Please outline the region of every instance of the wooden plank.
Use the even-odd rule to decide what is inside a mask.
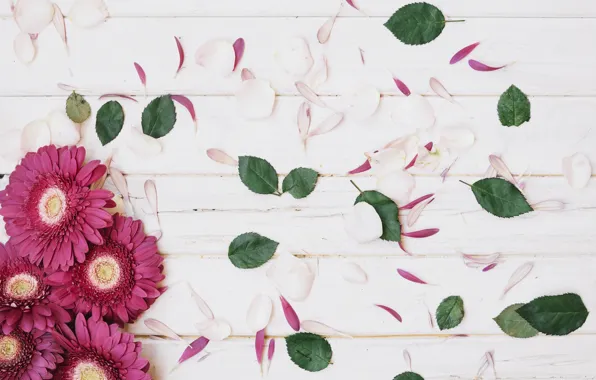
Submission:
[[[160,0],[132,0],[126,1],[106,0],[111,17],[137,17],[141,16],[160,17],[168,17],[259,16],[263,17],[280,16],[327,16],[337,12],[339,1],[325,1],[315,0],[291,1],[260,0],[251,2],[240,2],[233,0],[220,0],[216,1],[202,0],[179,0],[169,1],[166,6]],[[573,0],[562,3],[556,0],[525,0],[521,2],[514,0],[505,0],[497,2],[484,4],[473,0],[462,0],[455,2],[447,0],[436,0],[432,2],[451,17],[592,17],[596,16],[596,8],[591,0]],[[410,2],[405,0],[398,0],[389,2],[384,0],[358,0],[354,2],[363,10],[363,15],[345,5],[343,14],[350,17],[365,16],[389,16],[398,8]],[[66,14],[75,0],[57,0],[56,2]],[[0,14],[6,18],[10,15],[8,7],[2,7]]]
[[[133,153],[126,143],[132,126],[139,127],[145,100],[140,98],[142,105],[125,100],[121,101],[126,111],[125,127],[121,135],[112,143],[102,148],[95,133],[94,115],[83,127],[84,137],[81,143],[86,147],[92,158],[105,159],[109,154],[114,153],[114,165],[127,173],[168,174],[232,174],[237,170],[210,161],[203,151],[209,148],[221,148],[233,155],[255,155],[268,159],[280,173],[286,173],[298,166],[312,167],[324,174],[343,175],[365,161],[363,153],[380,148],[388,142],[411,131],[393,121],[391,115],[403,108],[404,97],[385,97],[375,115],[367,120],[361,120],[349,114],[341,126],[329,134],[313,138],[305,151],[297,132],[296,113],[304,99],[297,97],[279,97],[273,116],[257,121],[247,121],[236,115],[235,97],[192,97],[199,119],[199,135],[194,137],[194,126],[186,110],[178,106],[178,121],[174,130],[161,140],[164,152],[154,157],[141,157]],[[533,120],[520,128],[505,128],[500,125],[495,109],[498,101],[497,97],[459,97],[455,105],[442,99],[430,98],[437,115],[437,129],[457,127],[469,128],[474,132],[477,142],[468,152],[464,152],[452,169],[451,174],[470,174],[483,175],[488,167],[488,154],[499,153],[514,172],[538,175],[549,174],[561,174],[561,159],[578,151],[588,155],[592,162],[596,164],[596,134],[591,121],[596,119],[596,98],[532,97]],[[16,97],[2,98],[0,105],[0,134],[21,129],[33,119],[45,117],[50,111],[63,109],[66,99],[62,97]],[[313,107],[313,127],[329,115],[329,111]],[[0,173],[8,173],[14,168],[15,162],[0,159]],[[324,100],[341,110],[347,106],[340,99],[328,97]],[[88,97],[95,115],[102,103],[93,96]],[[449,164],[456,157],[445,157]]]
[[[144,18],[122,19],[116,18],[97,28],[89,29],[71,28],[69,59],[57,34],[52,32],[42,33],[38,40],[39,50],[35,62],[28,66],[18,63],[14,56],[12,38],[0,40],[0,62],[5,78],[0,95],[41,95],[62,93],[56,86],[56,82],[67,82],[90,89],[93,93],[122,92],[143,93],[132,63],[140,62],[147,72],[149,93],[175,92],[189,94],[230,94],[236,91],[239,81],[238,74],[218,79],[193,63],[194,50],[205,41],[216,38],[234,40],[239,37],[245,38],[247,47],[242,65],[252,68],[257,77],[270,80],[279,94],[296,94],[294,84],[296,80],[279,67],[274,56],[277,47],[286,44],[289,38],[299,36],[307,38],[314,54],[319,60],[323,51],[328,58],[331,74],[329,81],[318,90],[323,94],[345,94],[364,83],[372,84],[386,93],[397,93],[388,70],[392,71],[418,93],[429,93],[428,78],[437,76],[454,95],[499,95],[513,83],[531,95],[596,95],[596,74],[592,68],[596,62],[596,51],[585,48],[582,37],[596,33],[596,19],[494,19],[478,18],[448,25],[439,39],[427,47],[410,47],[399,42],[384,28],[380,19],[362,18],[338,19],[329,45],[321,46],[316,41],[316,32],[323,22],[323,18]],[[484,41],[474,53],[474,58],[490,64],[510,64],[507,69],[491,73],[474,72],[464,63],[452,66],[447,63],[455,52],[473,41]],[[181,36],[188,55],[187,68],[174,79],[178,58],[173,36]],[[2,19],[0,23],[0,34],[10,36],[17,35],[17,26],[11,19]],[[358,47],[366,52],[367,65],[363,68]]]
[[[317,275],[310,296],[303,302],[291,302],[301,320],[316,320],[354,336],[435,335],[465,334],[476,335],[504,335],[493,319],[508,305],[528,302],[537,297],[572,292],[581,295],[588,310],[596,309],[596,296],[592,290],[594,285],[593,276],[596,265],[596,258],[576,256],[570,253],[567,257],[556,258],[506,257],[496,268],[488,272],[467,268],[460,257],[442,258],[347,258],[309,259],[308,264]],[[226,259],[204,259],[188,256],[166,258],[166,285],[171,285],[168,291],[144,314],[139,322],[127,328],[136,334],[152,334],[141,321],[145,318],[155,318],[162,321],[182,335],[198,335],[195,324],[204,319],[190,295],[189,284],[204,298],[216,315],[230,323],[234,336],[255,336],[246,326],[246,312],[253,298],[262,293],[269,295],[274,301],[274,313],[267,330],[269,335],[287,335],[293,332],[284,318],[275,285],[267,278],[266,271],[272,263],[253,270],[239,270]],[[451,330],[442,331],[429,324],[428,312],[434,313],[441,300],[450,295],[460,295],[464,301],[466,315],[461,325]],[[534,268],[528,277],[501,299],[503,291],[511,275],[519,266],[528,261],[534,262]],[[368,283],[363,285],[348,283],[342,278],[342,268],[347,263],[356,263],[368,274]],[[421,285],[406,281],[397,274],[396,268],[406,269],[432,285]],[[392,307],[402,315],[403,323],[398,322],[373,304],[383,304]],[[596,320],[590,317],[577,334],[596,334]]]
[[[274,379],[301,380],[306,377],[314,379],[344,378],[357,379],[389,379],[409,369],[401,358],[404,348],[410,352],[414,371],[419,372],[426,379],[440,380],[451,378],[470,380],[475,379],[485,351],[494,350],[498,379],[525,380],[548,379],[595,379],[596,363],[593,359],[593,353],[596,348],[596,340],[591,336],[571,336],[564,339],[566,344],[562,345],[561,339],[554,337],[541,337],[523,340],[503,337],[481,337],[462,339],[432,339],[330,340],[334,351],[333,364],[322,372],[308,374],[294,365],[287,355],[284,342],[278,339],[276,354],[272,362],[269,377]],[[179,380],[217,375],[218,379],[242,377],[247,380],[256,380],[262,378],[255,356],[253,341],[248,339],[209,344],[208,349],[213,353],[202,362],[189,361],[174,372],[168,373],[185,347],[177,343],[143,340],[143,354],[155,364],[152,370],[153,378]],[[493,373],[488,369],[483,378],[493,379]]]

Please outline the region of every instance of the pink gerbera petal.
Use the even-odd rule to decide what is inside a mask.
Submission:
[[[92,314],[95,318],[103,317],[108,321],[121,324],[134,322],[162,293],[157,284],[165,277],[162,273],[163,258],[159,255],[155,237],[145,235],[141,221],[114,214],[112,226],[100,231],[104,245],[92,245],[83,263],[77,263],[64,274],[51,276],[51,281],[58,286],[59,291],[52,296],[52,300],[63,307],[77,313]]]
[[[0,213],[5,219],[7,234],[13,238],[13,243],[21,248],[22,254],[35,264],[54,270],[59,269],[66,270],[77,261],[81,262],[89,248],[86,241],[79,238],[83,235],[90,240],[94,236],[99,236],[96,230],[110,226],[111,221],[108,212],[103,209],[110,201],[113,196],[109,191],[90,189],[91,184],[104,174],[106,167],[95,160],[84,165],[86,150],[81,147],[64,147],[59,149],[52,145],[40,148],[37,152],[29,152],[10,176],[8,185],[0,195]]]

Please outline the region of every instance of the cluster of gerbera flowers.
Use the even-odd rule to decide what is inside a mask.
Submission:
[[[57,147],[50,145],[28,153],[10,176],[5,190],[0,192],[0,214],[4,219],[9,240],[0,246],[0,380],[33,380],[44,379],[77,380],[149,380],[149,362],[141,357],[141,343],[134,341],[134,336],[119,329],[126,323],[134,322],[164,291],[157,284],[163,280],[163,259],[158,253],[155,237],[145,235],[141,222],[117,214],[112,216],[106,209],[115,207],[111,191],[95,188],[104,180],[107,168],[98,161],[85,162],[85,149],[81,147]]]

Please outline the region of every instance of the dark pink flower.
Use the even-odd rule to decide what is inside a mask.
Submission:
[[[67,327],[61,330],[62,334],[53,331],[54,338],[65,350],[64,361],[55,372],[54,379],[59,380],[97,379],[108,380],[151,380],[151,376],[147,373],[150,365],[148,361],[141,357],[142,346],[141,342],[134,342],[134,335],[120,331],[117,324],[109,325],[102,320],[94,321],[92,317],[88,320],[81,314],[77,314],[74,332]]]
[[[92,245],[85,262],[76,264],[67,272],[56,272],[49,277],[50,283],[61,286],[52,296],[52,300],[67,309],[74,309],[75,313],[91,314],[96,321],[103,317],[107,320],[121,324],[134,322],[162,293],[162,289],[158,288],[157,283],[164,279],[163,270],[163,258],[157,252],[156,237],[144,235],[142,221],[135,221],[131,218],[115,215],[113,225],[100,231],[104,241],[104,245]]]
[[[7,234],[13,238],[13,244],[21,247],[21,254],[26,256],[34,263],[52,269],[67,269],[76,262],[83,262],[88,248],[88,242],[95,244],[103,244],[103,240],[98,230],[107,227],[111,224],[111,217],[104,207],[113,207],[112,193],[106,190],[90,190],[90,186],[106,172],[106,167],[98,161],[84,162],[86,153],[83,147],[65,147],[58,149],[51,144],[34,152],[28,153],[10,176],[9,183],[4,191],[0,192],[0,213],[5,219]]]
[[[8,334],[18,328],[26,332],[30,332],[34,329],[45,331],[53,328],[58,325],[71,321],[70,315],[60,306],[50,301],[50,296],[54,290],[48,283],[46,274],[39,268],[20,256],[16,248],[9,241],[6,245],[0,244],[0,326],[3,333]]]
[[[48,379],[52,378],[51,372],[56,369],[57,364],[63,363],[62,350],[50,333],[34,329],[30,332],[24,332],[18,328],[7,335],[0,333],[0,378],[3,380]]]

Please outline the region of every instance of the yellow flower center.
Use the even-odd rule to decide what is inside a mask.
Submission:
[[[25,299],[29,298],[34,295],[37,291],[38,287],[38,281],[35,277],[25,273],[21,273],[14,276],[7,280],[6,285],[6,293],[13,298],[20,299]]]
[[[13,337],[9,336],[0,337],[0,360],[5,361],[10,361],[16,358],[18,354],[20,346],[19,341]]]
[[[104,372],[101,368],[96,365],[92,363],[81,363],[75,366],[73,380],[106,380],[108,379]]]
[[[66,197],[63,191],[55,187],[46,189],[39,202],[38,207],[39,215],[44,222],[49,225],[53,225],[60,222],[66,210]]]
[[[89,272],[88,274],[91,281],[95,286],[101,289],[110,289],[117,285],[121,274],[120,266],[118,264],[117,260],[112,257],[106,256],[96,258],[89,266]]]

